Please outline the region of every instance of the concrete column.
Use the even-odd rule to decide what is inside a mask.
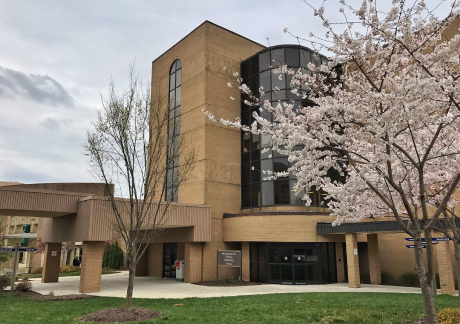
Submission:
[[[61,250],[62,243],[46,243],[45,246],[44,257],[44,261],[42,273],[42,282],[45,283],[54,282],[58,282],[60,266]]]
[[[357,233],[346,233],[345,236],[346,246],[347,262],[348,276],[349,288],[360,288],[360,282],[359,261],[358,254],[357,237]]]
[[[163,243],[151,243],[148,248],[146,252],[147,258],[147,271],[146,275],[154,277],[162,277],[163,267]],[[178,259],[183,260],[184,258],[184,243],[178,243],[177,249],[177,253]]]
[[[100,241],[84,241],[82,246],[83,251],[79,291],[80,293],[84,293],[99,292],[101,288],[101,282],[102,266],[104,247],[104,242]]]
[[[336,254],[336,258],[337,278],[337,282],[344,282],[345,280],[344,258],[343,244],[342,242],[336,242],[335,244]]]
[[[250,281],[250,251],[249,242],[242,242],[242,280],[245,281]]]
[[[186,242],[184,250],[184,281],[190,283],[198,282],[202,281],[202,243],[194,242]]]
[[[75,248],[73,248],[70,252],[70,256],[69,261],[70,259],[70,265],[73,265],[73,261],[75,257]]]
[[[147,251],[145,252],[139,260],[137,264],[136,265],[135,272],[135,276],[138,277],[143,276],[147,276]]]
[[[376,234],[367,234],[368,250],[369,267],[370,279],[370,284],[381,285],[381,279],[380,258],[379,254],[378,235]]]
[[[437,258],[438,270],[440,281],[441,294],[455,295],[455,287],[453,271],[450,249],[450,241],[442,241],[435,245],[434,246],[434,250],[435,248]],[[443,233],[434,233],[433,237],[446,237]]]

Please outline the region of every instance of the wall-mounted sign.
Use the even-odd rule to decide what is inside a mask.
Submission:
[[[426,244],[424,243],[422,243],[421,246],[421,248],[426,248]],[[407,248],[414,248],[414,245],[406,245]],[[438,244],[438,242],[432,242],[433,246],[434,245]]]
[[[412,245],[406,245],[407,248],[413,248],[416,246]],[[426,245],[421,245],[421,248],[426,248]],[[435,244],[437,244],[437,242],[432,243]]]
[[[57,251],[51,251],[51,256],[54,256],[52,257],[57,256]]]
[[[33,252],[38,250],[35,248],[18,248],[18,251],[21,252]],[[0,252],[14,252],[15,250],[15,248],[0,248]]]
[[[432,238],[432,241],[435,242],[446,241],[450,241],[450,238],[446,237],[441,237],[437,238]],[[414,238],[405,238],[406,241],[414,241]],[[421,238],[421,243],[426,242],[425,238]]]
[[[19,251],[22,252],[33,252],[37,251],[37,248],[19,248]]]

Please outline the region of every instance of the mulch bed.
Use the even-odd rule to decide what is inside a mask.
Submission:
[[[103,309],[84,316],[78,319],[79,321],[84,322],[97,322],[108,323],[131,322],[145,320],[156,318],[161,316],[162,314],[159,312],[151,309],[139,307],[132,307],[130,308],[119,308]]]
[[[419,318],[412,323],[414,324],[426,324],[428,323],[426,317],[421,317]]]
[[[193,283],[197,285],[208,286],[214,286],[225,287],[242,286],[246,286],[261,285],[261,283],[256,282],[240,281],[240,282],[236,280],[235,282],[222,281],[218,281],[217,284],[215,280],[213,281],[204,281]]]

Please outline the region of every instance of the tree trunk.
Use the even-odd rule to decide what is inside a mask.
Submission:
[[[432,287],[432,282],[433,278],[428,276],[423,263],[423,257],[422,253],[423,249],[421,247],[420,242],[415,242],[416,240],[420,241],[420,238],[414,239],[414,250],[416,262],[416,269],[418,277],[420,282],[422,295],[424,304],[425,314],[427,319],[427,323],[432,324],[437,324],[437,317]]]
[[[134,284],[135,270],[135,264],[134,266],[132,262],[129,267],[129,275],[128,284],[125,302],[125,308],[129,308],[132,307],[132,300]]]
[[[129,273],[128,284],[125,302],[125,308],[129,308],[132,307],[132,298],[133,294],[134,282],[136,266],[137,262],[136,261],[137,257],[136,252],[136,246],[137,245],[133,244],[128,248],[127,254],[128,260],[128,269]]]
[[[457,284],[460,283],[460,243],[456,240],[458,239],[454,237],[454,251],[456,265],[457,271]],[[460,304],[460,293],[459,295],[459,306]]]

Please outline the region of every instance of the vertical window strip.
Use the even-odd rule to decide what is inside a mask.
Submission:
[[[179,172],[179,161],[180,129],[181,90],[181,64],[180,60],[175,60],[171,67],[169,77],[169,109],[168,132],[167,170],[166,187],[166,199],[170,201],[177,202],[178,198]]]

